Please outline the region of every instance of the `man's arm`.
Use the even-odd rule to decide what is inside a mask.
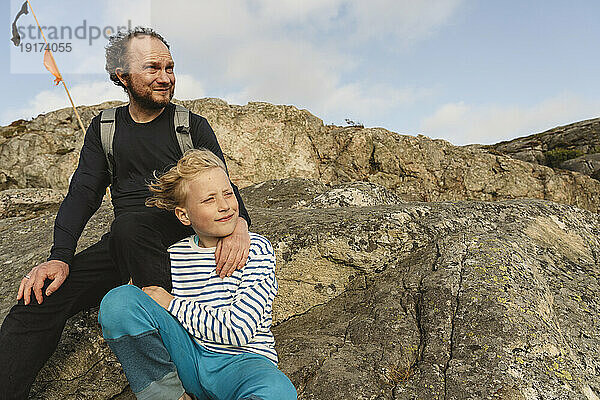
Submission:
[[[80,154],[78,166],[71,179],[68,193],[60,207],[55,221],[54,232],[54,242],[49,259],[62,261],[70,265],[73,259],[78,240],[86,224],[99,207],[109,181],[107,163],[100,139],[99,130],[99,117],[96,117],[89,126],[85,136],[84,143]]]
[[[17,300],[23,298],[25,305],[30,303],[32,289],[38,303],[43,303],[42,289],[46,278],[53,281],[46,289],[45,295],[49,296],[60,287],[70,272],[69,267],[72,263],[77,242],[88,220],[99,207],[105,190],[109,181],[105,156],[100,142],[99,131],[99,119],[97,116],[88,127],[80,155],[78,167],[72,177],[68,193],[60,207],[55,221],[54,232],[54,242],[48,261],[33,268],[27,276],[23,278],[18,291]]]

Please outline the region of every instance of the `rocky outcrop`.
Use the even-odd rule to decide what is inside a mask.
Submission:
[[[600,302],[596,294],[600,289],[600,216],[576,207],[539,200],[432,202],[392,202],[387,189],[378,187],[374,199],[372,183],[362,195],[359,184],[331,187],[315,182],[287,180],[262,184],[243,190],[253,218],[253,230],[270,238],[276,252],[279,294],[274,305],[275,333],[281,368],[293,380],[302,399],[579,399],[596,400],[600,394]],[[72,318],[56,355],[38,378],[33,397],[47,399],[132,399],[118,365],[100,338],[94,311]],[[0,317],[6,314],[21,276],[45,257],[51,244],[51,215],[25,221],[21,216],[0,220],[2,273]],[[106,230],[111,218],[110,208],[104,205],[87,227],[81,246],[89,245]]]
[[[537,198],[573,205],[596,212],[600,206],[600,182],[582,174],[551,168],[499,154],[493,154],[480,146],[459,147],[440,139],[433,140],[423,136],[400,135],[381,128],[343,127],[324,125],[322,121],[305,110],[265,103],[250,103],[244,106],[230,105],[218,99],[200,99],[181,103],[207,118],[215,131],[226,156],[231,175],[238,186],[245,187],[271,179],[296,178],[314,179],[327,184],[337,184],[355,181],[369,182],[386,188],[404,201],[500,200],[518,198]],[[7,127],[0,128],[0,189],[32,187],[46,187],[64,190],[75,165],[82,138],[68,108],[39,116],[30,122],[18,121]],[[80,108],[85,125],[102,109],[115,104],[106,103],[96,106]]]
[[[64,198],[62,192],[54,189],[36,188],[30,188],[26,189],[11,189],[0,191],[0,218],[19,216],[34,216],[39,212],[46,212],[50,209],[57,209]]]
[[[266,208],[279,209],[290,208],[294,209],[303,208],[321,208],[354,207],[386,205],[392,205],[401,203],[401,199],[391,191],[381,186],[366,182],[353,182],[335,185],[328,185],[316,181],[297,178],[288,178],[286,179],[266,181],[243,189],[244,201],[247,206],[254,208]]]
[[[575,171],[594,177],[600,172],[600,164],[597,159],[600,152],[600,117],[554,128],[547,131],[498,143],[493,145],[480,147],[492,150],[527,162]]]
[[[597,180],[600,180],[600,152],[598,153],[590,154],[581,156],[571,159],[566,160],[560,163],[560,168],[579,172],[583,174],[588,175]]]
[[[66,108],[46,114],[42,114],[30,121],[18,120],[5,127],[0,127],[0,190],[18,188],[50,188],[63,190],[67,188],[70,176],[76,168],[79,152],[83,143],[83,135],[73,114],[72,109]],[[89,107],[85,106],[77,107],[83,122],[86,127],[93,117],[102,109],[114,106],[119,102],[107,102],[100,105]]]

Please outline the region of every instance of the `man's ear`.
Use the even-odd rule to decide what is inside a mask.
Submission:
[[[185,208],[181,207],[176,207],[174,211],[176,216],[180,221],[183,224],[187,226],[191,225],[191,221],[190,221],[186,211]]]
[[[126,75],[124,70],[121,68],[116,68],[115,71],[115,73],[117,77],[125,87],[129,87],[127,85],[127,82],[125,78]]]

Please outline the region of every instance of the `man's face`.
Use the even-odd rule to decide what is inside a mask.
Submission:
[[[169,103],[173,96],[175,84],[174,63],[170,53],[166,46],[158,39],[149,36],[133,37],[129,44],[129,74],[121,77],[128,90],[131,100],[135,102],[140,106],[147,109],[161,109]]]

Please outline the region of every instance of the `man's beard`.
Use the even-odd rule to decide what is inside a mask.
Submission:
[[[125,79],[127,83],[127,87],[130,100],[134,100],[137,104],[146,109],[151,110],[155,110],[164,108],[168,105],[173,96],[173,87],[170,88],[169,95],[167,99],[155,100],[152,96],[152,89],[146,86],[147,93],[137,89],[130,76],[128,75]]]

